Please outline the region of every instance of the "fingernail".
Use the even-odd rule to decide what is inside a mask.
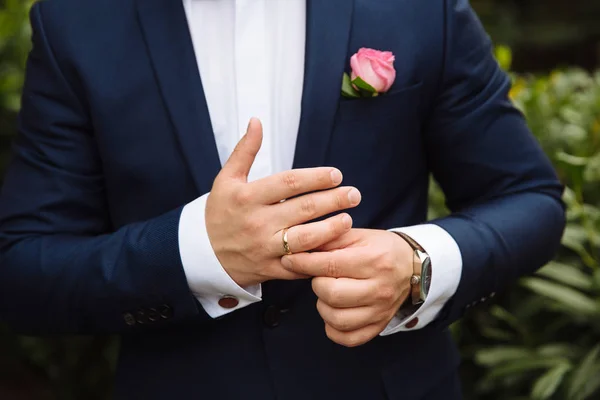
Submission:
[[[348,193],[348,198],[350,202],[351,205],[356,205],[360,202],[361,198],[361,194],[360,193],[356,188],[352,188]]]
[[[341,183],[342,179],[342,175],[340,171],[336,169],[336,170],[331,171],[330,176],[331,174],[331,179],[333,183],[333,184],[337,185],[337,184]]]
[[[289,269],[291,269],[292,265],[292,264],[288,257],[283,257],[281,260],[281,264],[282,264],[284,268]]]
[[[349,215],[345,214],[342,218],[342,223],[345,229],[350,229],[352,225],[352,219]]]

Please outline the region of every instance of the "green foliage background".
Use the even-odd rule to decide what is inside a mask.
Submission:
[[[600,2],[593,0],[472,0],[493,38],[515,49],[514,57],[507,47],[497,47],[497,58],[504,69],[520,71],[512,74],[514,82],[511,98],[527,117],[531,128],[556,167],[567,188],[564,199],[568,207],[568,226],[563,239],[563,247],[556,259],[533,276],[522,279],[517,286],[496,298],[493,304],[474,309],[452,328],[465,360],[462,368],[465,396],[469,399],[541,399],[574,400],[600,398],[600,184],[600,73],[589,72],[592,66],[598,65],[600,49]],[[0,399],[107,399],[110,395],[118,341],[110,337],[57,337],[41,339],[16,336],[0,326]],[[0,0],[0,180],[8,159],[10,142],[14,135],[25,60],[29,47],[30,30],[26,20],[30,2],[22,0]],[[432,181],[430,200],[430,217],[446,214],[443,195]],[[586,66],[587,71],[566,65]],[[536,76],[522,71],[537,70]]]

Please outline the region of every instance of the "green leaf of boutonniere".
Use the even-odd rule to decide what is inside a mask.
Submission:
[[[354,86],[358,87],[360,92],[363,97],[374,97],[378,95],[378,92],[369,84],[359,77],[357,77],[351,82]]]
[[[356,98],[360,97],[360,93],[352,86],[351,80],[348,74],[344,73],[343,77],[342,90],[342,95],[345,97],[352,98]]]

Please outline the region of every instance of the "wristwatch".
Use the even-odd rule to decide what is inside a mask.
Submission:
[[[411,291],[411,301],[413,306],[420,305],[426,300],[431,283],[431,276],[432,274],[430,257],[420,245],[409,236],[401,232],[395,232],[406,241],[413,250],[413,274],[410,279]]]

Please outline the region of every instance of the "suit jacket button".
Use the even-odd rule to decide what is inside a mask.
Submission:
[[[225,309],[232,309],[238,306],[239,305],[239,301],[236,297],[232,296],[223,296],[218,302],[219,306],[220,306]]]
[[[263,320],[265,325],[270,328],[274,328],[278,326],[280,321],[280,312],[279,308],[273,305],[269,305],[266,309],[263,316]]]
[[[134,316],[131,313],[127,312],[128,313],[124,313],[123,316],[125,323],[129,326],[134,326],[136,323]]]
[[[156,309],[154,308],[150,308],[147,313],[148,321],[151,322],[155,322],[159,320],[160,319],[160,315]]]
[[[136,313],[136,322],[139,324],[146,324],[148,321],[147,315],[145,311],[146,310],[138,310]]]
[[[173,317],[173,312],[172,308],[168,305],[164,304],[166,305],[161,305],[158,310],[159,313],[161,318],[164,319],[169,319]]]

